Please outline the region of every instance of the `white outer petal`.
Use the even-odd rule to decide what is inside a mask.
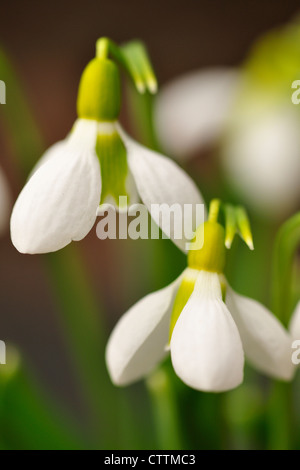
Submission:
[[[228,285],[226,299],[226,303],[237,325],[242,341],[246,357],[252,365],[265,374],[284,380],[290,380],[294,372],[294,367],[291,360],[292,352],[292,338],[275,316],[265,307],[257,301],[237,294]]]
[[[119,131],[127,150],[128,164],[135,181],[139,195],[156,223],[169,238],[183,251],[187,251],[187,244],[192,238],[193,232],[200,223],[204,221],[204,201],[194,181],[172,160],[146,148],[133,140],[119,127]],[[171,206],[176,205],[179,216],[174,218],[174,223],[170,222],[170,217],[161,217],[158,205]],[[191,205],[192,210],[190,215],[184,208],[185,203]],[[197,208],[199,217],[195,224]]]
[[[37,162],[31,171],[28,177],[28,179],[30,179],[36,171],[58,153],[67,144],[67,140],[66,139],[55,143],[46,150],[42,156]]]
[[[67,146],[60,146],[55,155],[37,170],[29,180],[21,192],[13,210],[11,221],[11,235],[13,244],[21,253],[42,253],[55,251],[61,249],[73,240],[80,240],[85,237],[92,227],[96,218],[96,211],[100,201],[101,189],[100,165],[94,150],[96,138],[97,126],[93,121],[78,120],[75,129]]]
[[[257,103],[248,104],[250,109],[241,106],[234,119],[224,145],[223,154],[223,163],[226,174],[229,180],[235,187],[255,209],[267,214],[268,216],[277,217],[291,210],[299,200],[300,194],[299,178],[300,170],[300,138],[299,131],[300,121],[297,110],[293,109],[293,105],[261,105],[259,99]]]
[[[138,302],[126,313],[121,318],[114,329],[109,340],[106,351],[106,362],[113,383],[117,385],[126,385],[144,377],[163,359],[166,354],[166,348],[168,341],[171,314],[174,300],[182,278],[183,274],[170,285],[158,291],[148,295]]]
[[[194,291],[182,312],[175,326],[171,340],[171,355],[173,366],[177,375],[189,386],[198,390],[218,392],[229,390],[238,386],[243,380],[244,355],[241,340],[236,326],[226,306],[222,300],[219,278],[217,274],[200,271]]]
[[[289,330],[294,340],[300,340],[300,303],[299,301],[294,312],[291,318],[289,326]]]
[[[222,133],[232,105],[235,99],[240,81],[240,76],[238,69],[225,68],[213,68],[189,73],[170,82],[161,89],[157,97],[155,109],[155,118],[156,130],[161,142],[168,152],[179,158],[187,157],[199,149],[211,144],[219,138]]]
[[[7,183],[6,178],[0,167],[0,233],[4,232],[7,227],[8,229],[9,221],[9,213],[11,201],[11,198],[9,188]]]

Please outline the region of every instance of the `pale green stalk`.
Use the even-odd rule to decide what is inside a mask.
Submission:
[[[294,261],[297,250],[300,244],[300,212],[285,222],[278,232],[275,242],[273,258],[272,306],[274,312],[287,328],[292,309],[292,277]],[[269,447],[272,449],[288,450],[293,448],[294,430],[292,403],[292,385],[289,383],[281,383],[277,382],[273,387],[269,405]]]
[[[178,413],[176,399],[169,375],[163,367],[161,367],[148,378],[146,382],[153,408],[153,414],[159,446],[159,450],[178,450],[182,449],[181,445],[182,439],[180,432],[179,418]]]

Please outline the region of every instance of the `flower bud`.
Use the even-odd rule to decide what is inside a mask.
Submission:
[[[199,237],[199,243],[204,244],[200,249],[195,248],[188,253],[188,266],[193,269],[209,271],[209,272],[222,273],[224,269],[225,265],[226,250],[225,247],[225,232],[223,226],[216,222],[208,221],[204,223],[204,240],[196,235],[194,244],[195,242],[196,244]],[[203,230],[203,226],[201,226],[196,230]]]
[[[82,75],[79,87],[77,106],[78,118],[91,119],[99,121],[114,121],[119,117],[121,102],[121,91],[119,71],[117,66],[111,60],[100,58],[95,58],[86,67]]]

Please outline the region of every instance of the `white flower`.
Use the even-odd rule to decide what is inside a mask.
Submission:
[[[176,202],[182,205],[186,203],[195,205],[203,202],[198,190],[191,178],[171,160],[138,144],[125,133],[117,122],[98,122],[92,119],[78,119],[70,135],[63,141],[56,144],[47,151],[32,173],[31,177],[21,192],[13,210],[11,221],[11,235],[13,244],[21,253],[42,253],[55,251],[64,247],[73,240],[80,240],[86,236],[94,224],[100,202],[116,202],[117,196],[128,195],[130,203],[136,202],[138,194],[149,210],[152,204],[166,203],[171,205]],[[186,240],[175,240],[180,247],[184,250]]]
[[[164,87],[157,98],[156,111],[156,123],[158,135],[167,150],[178,158],[191,157],[197,151],[208,145],[219,143],[221,162],[228,180],[244,199],[257,210],[271,217],[278,218],[290,211],[298,204],[300,196],[300,187],[298,183],[298,177],[300,173],[300,137],[299,132],[300,120],[297,107],[292,105],[289,95],[277,95],[270,84],[270,90],[259,86],[259,82],[251,81],[247,74],[234,69],[220,68],[194,72],[179,78]]]
[[[125,385],[144,377],[166,356],[168,344],[175,373],[188,385],[198,390],[221,392],[238,386],[243,379],[244,354],[249,362],[260,371],[268,375],[284,380],[290,380],[293,374],[293,365],[291,361],[291,338],[277,319],[261,304],[249,298],[238,295],[230,287],[223,276],[213,272],[187,268],[182,275],[171,285],[142,299],[123,316],[115,328],[107,345],[106,360],[112,381],[117,385]],[[171,328],[171,339],[169,343],[169,333],[172,316],[180,305],[179,317]],[[226,296],[223,302],[221,285],[226,286]]]
[[[10,192],[8,186],[4,172],[3,174],[1,167],[0,169],[0,233],[3,233],[6,229],[8,227],[9,215],[11,200]]]
[[[224,141],[222,152],[222,160],[227,178],[245,199],[257,210],[276,218],[291,211],[297,205],[300,195],[300,190],[298,178],[300,173],[300,139],[299,132],[300,120],[298,114],[298,110],[289,103],[273,103],[271,98],[269,104],[265,97],[258,93],[252,96],[251,102],[243,104],[243,98],[239,99]]]
[[[237,69],[221,67],[192,72],[178,78],[163,87],[157,97],[155,109],[155,121],[157,134],[166,150],[178,158],[186,158],[191,156],[199,149],[210,145],[219,139],[222,134],[232,106],[236,97],[241,78]]]

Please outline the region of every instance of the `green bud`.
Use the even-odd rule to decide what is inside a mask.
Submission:
[[[223,227],[217,222],[209,220],[203,224],[205,227],[201,226],[196,230],[195,244],[199,238],[199,249],[194,245],[194,249],[189,251],[188,256],[188,266],[193,269],[202,270],[218,273],[223,273],[225,265],[226,252],[225,245],[225,232]],[[204,240],[197,232],[202,231],[204,227]]]
[[[80,81],[77,104],[77,112],[79,118],[87,119],[91,119],[99,121],[115,121],[119,116],[121,104],[121,89],[119,71],[115,63],[110,60],[96,57],[88,64],[83,73]]]

